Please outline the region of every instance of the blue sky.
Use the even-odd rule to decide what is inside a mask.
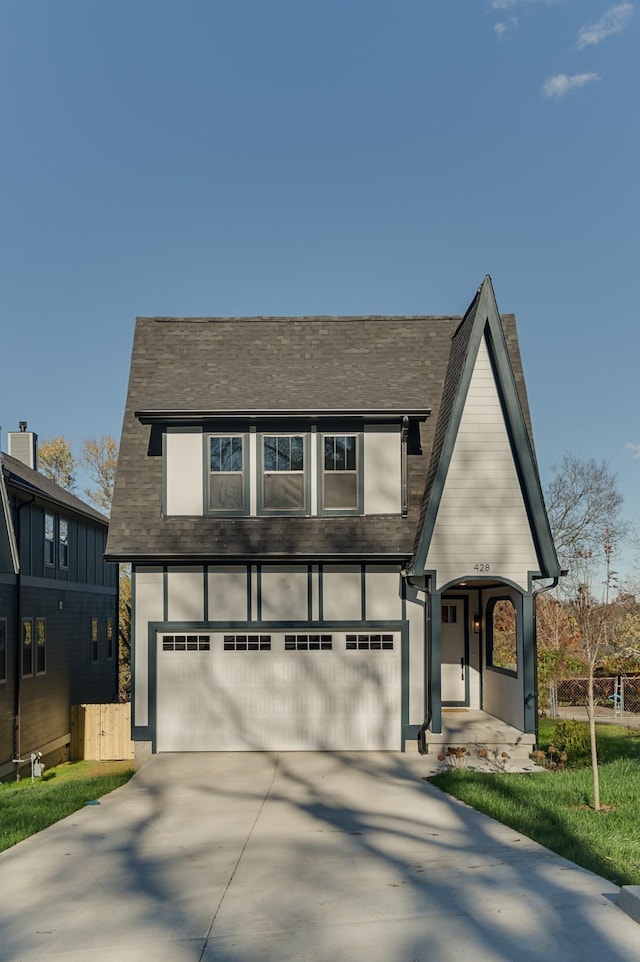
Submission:
[[[3,0],[0,4],[0,94],[2,101],[0,300],[3,332],[2,439],[24,419],[44,440],[61,433],[78,444],[88,435],[120,433],[135,315],[352,314],[452,314],[464,311],[485,274],[491,273],[500,310],[516,312],[543,482],[566,452],[606,460],[619,477],[629,517],[640,517],[640,432],[636,382],[640,337],[635,311],[639,245],[639,177],[640,4],[561,0],[112,0]]]

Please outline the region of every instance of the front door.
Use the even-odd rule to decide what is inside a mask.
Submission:
[[[469,653],[466,612],[467,608],[466,598],[444,598],[441,607],[441,700],[444,707],[468,706],[469,701],[468,661]]]

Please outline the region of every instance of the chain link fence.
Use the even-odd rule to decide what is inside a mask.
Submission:
[[[596,715],[624,717],[625,714],[640,714],[640,677],[613,676],[615,677],[594,678],[594,690]],[[564,713],[561,709],[582,708],[586,706],[588,679],[583,678],[557,680],[551,683],[549,693],[549,702],[550,716],[555,718]]]

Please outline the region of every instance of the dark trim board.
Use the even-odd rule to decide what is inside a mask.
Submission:
[[[391,621],[320,621],[311,623],[304,621],[249,622],[245,621],[203,622],[148,622],[148,722],[146,726],[132,725],[132,740],[151,743],[153,754],[157,751],[157,632],[206,631],[214,632],[257,631],[265,630],[280,631],[312,630],[317,631],[392,631],[400,634],[401,692],[401,710],[399,740],[401,752],[405,750],[406,742],[417,737],[420,726],[409,724],[409,621],[395,620]],[[135,718],[135,705],[132,703],[132,717]],[[134,681],[132,665],[132,686]]]

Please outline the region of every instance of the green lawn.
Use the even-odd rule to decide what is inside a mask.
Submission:
[[[590,767],[568,768],[563,771],[525,774],[493,774],[469,770],[445,772],[429,778],[432,784],[580,865],[618,884],[640,884],[640,833],[637,828],[640,809],[640,732],[613,725],[597,726],[600,763],[600,787],[602,811],[596,813],[592,807],[592,773]],[[545,720],[540,729],[540,746],[545,750],[553,739],[553,722]],[[577,722],[576,725],[587,727],[586,723]]]
[[[61,765],[46,771],[43,777],[32,782],[30,776],[17,783],[7,783],[0,785],[0,852],[5,850],[111,791],[128,781],[134,771],[130,763],[96,762],[83,761]]]

